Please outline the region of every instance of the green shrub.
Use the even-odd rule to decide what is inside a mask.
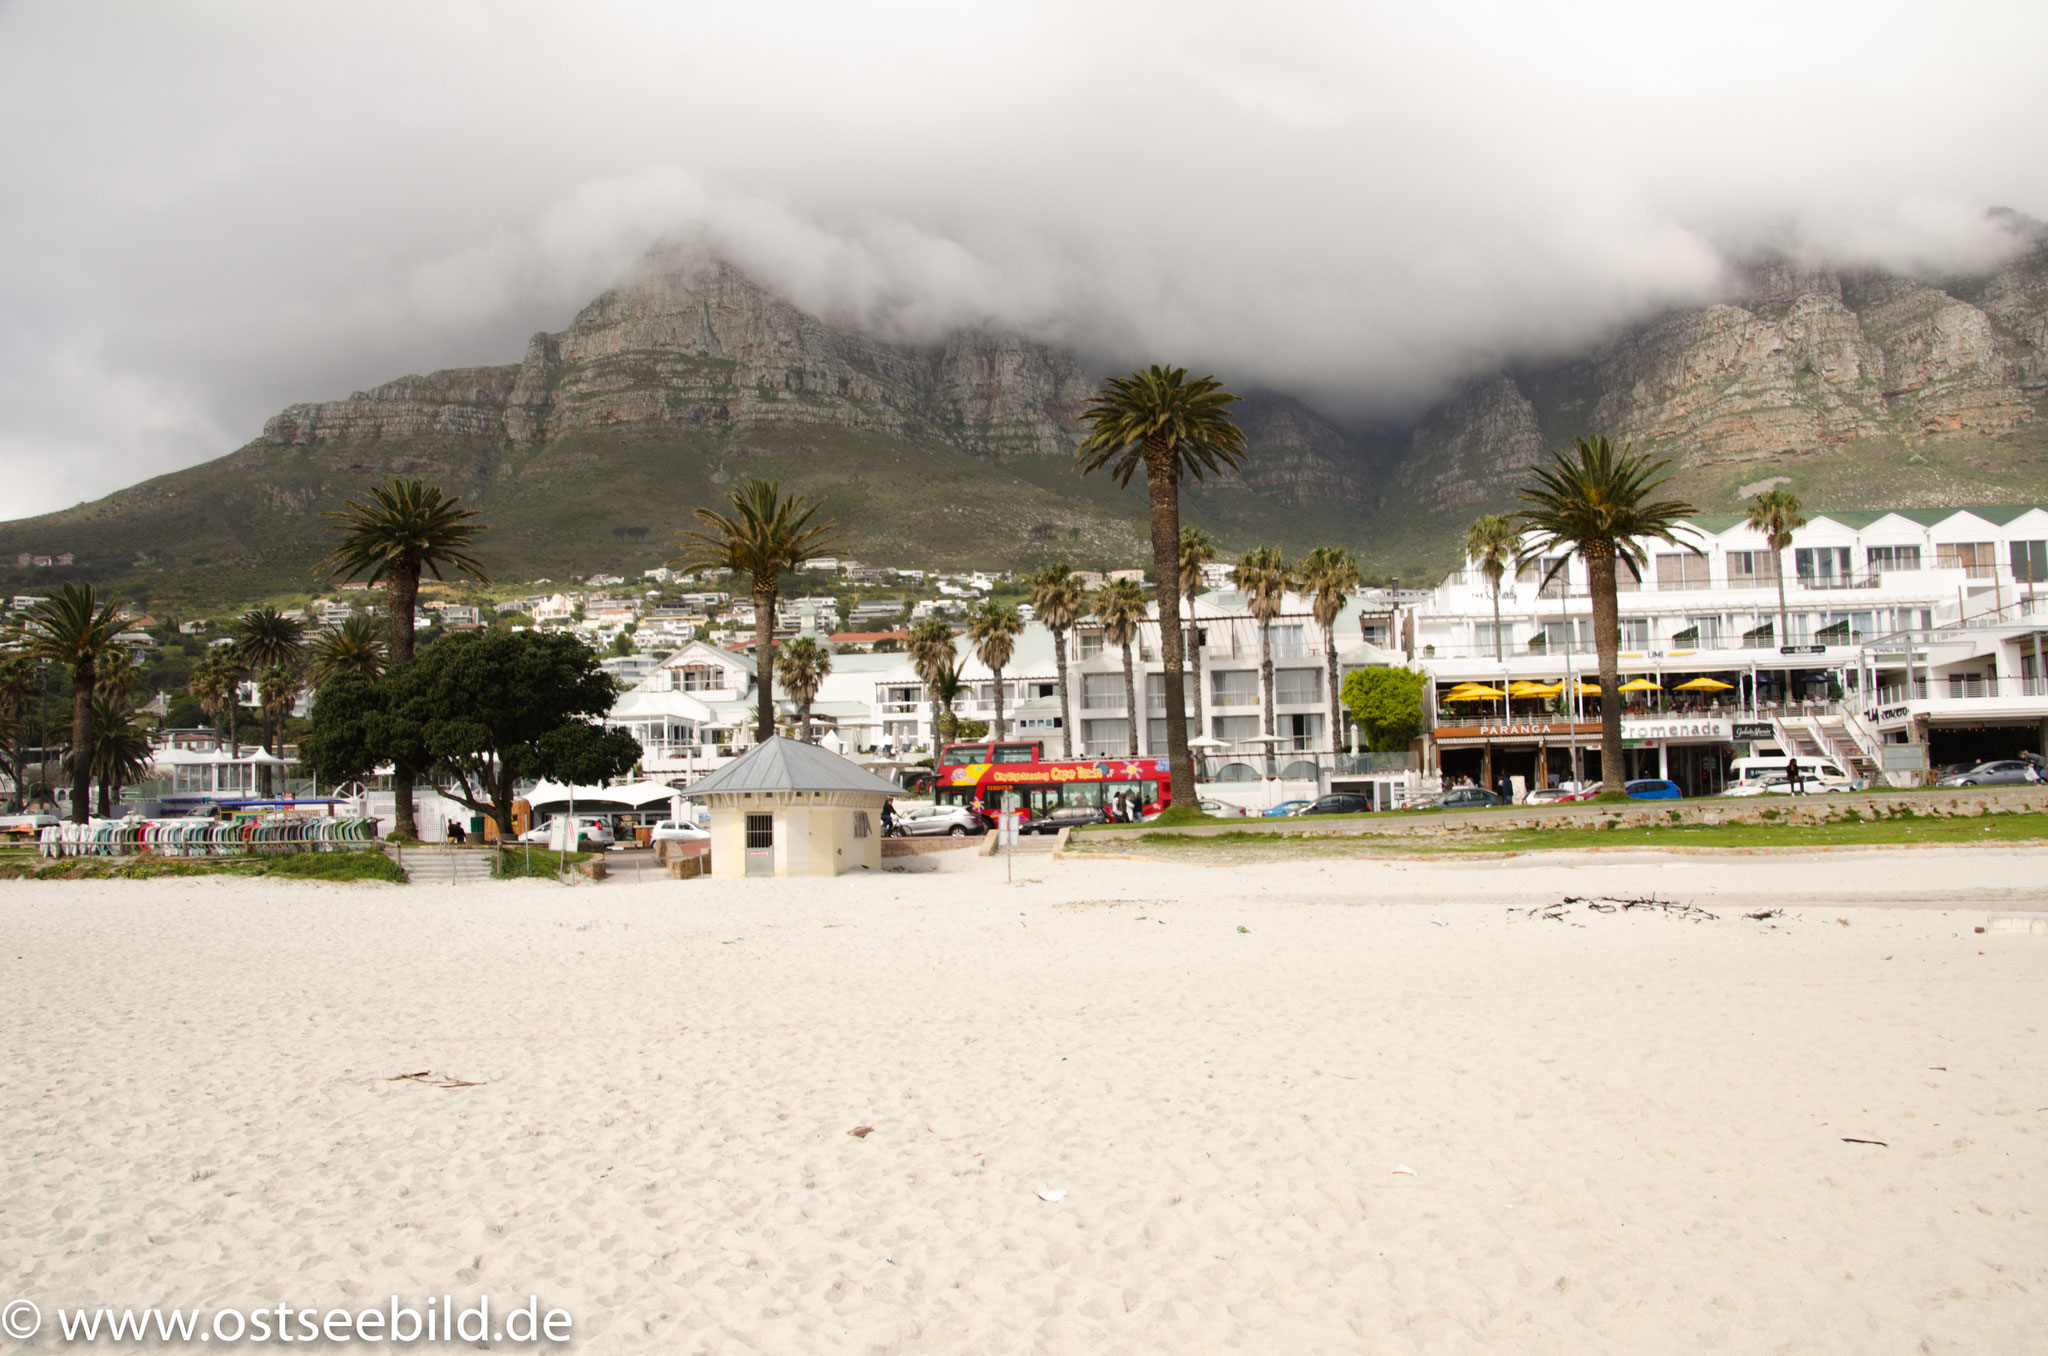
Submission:
[[[503,851],[496,854],[493,863],[493,877],[499,879],[517,879],[530,878],[558,880],[563,854],[553,850],[527,851],[522,848]],[[592,854],[585,852],[566,853],[566,861],[572,867],[590,859]]]

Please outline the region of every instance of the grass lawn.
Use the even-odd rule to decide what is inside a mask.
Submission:
[[[1214,861],[1253,861],[1311,857],[1397,856],[1422,854],[1580,850],[1593,847],[1686,848],[1822,847],[1897,844],[1988,845],[2048,841],[2048,813],[2025,812],[1975,817],[1902,817],[1804,825],[1778,824],[1688,825],[1493,831],[1476,822],[1469,831],[1438,837],[1362,833],[1289,837],[1270,832],[1242,831],[1205,836],[1153,832],[1120,842],[1072,836],[1067,850],[1105,856],[1171,856]]]
[[[150,856],[80,857],[46,860],[27,853],[0,854],[0,878],[47,880],[106,879],[149,879],[163,877],[237,876],[336,881],[380,881],[407,884],[407,875],[381,850],[305,853],[262,857],[168,858]]]

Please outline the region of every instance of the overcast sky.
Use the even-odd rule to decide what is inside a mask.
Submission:
[[[1715,296],[1732,253],[1774,242],[1824,259],[1937,272],[1984,264],[2004,246],[1982,211],[1997,204],[2048,218],[2048,4],[1607,5],[1075,3],[534,3],[17,0],[0,6],[0,517],[64,506],[240,446],[278,409],[432,367],[517,361],[530,331],[560,327],[658,235],[695,228],[805,305],[903,337],[994,317],[1120,363],[1169,360],[1215,370],[1235,385],[1293,388],[1347,415],[1405,410],[1508,355],[1566,349],[1658,308]]]

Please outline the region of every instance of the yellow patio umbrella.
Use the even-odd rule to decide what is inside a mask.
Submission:
[[[1564,692],[1564,681],[1560,680],[1546,684],[1531,684],[1531,691],[1525,695],[1535,697],[1551,698],[1562,696]]]
[[[1659,691],[1663,690],[1660,685],[1646,678],[1638,678],[1621,685],[1617,690],[1621,692],[1636,692]]]
[[[1601,695],[1601,690],[1597,683],[1588,682],[1583,680],[1577,680],[1577,691],[1583,695]]]
[[[1675,691],[1713,691],[1732,690],[1733,685],[1710,677],[1702,676],[1676,686]]]
[[[1507,694],[1498,689],[1475,684],[1455,690],[1444,697],[1448,701],[1466,701],[1499,699]]]
[[[1554,690],[1542,683],[1528,680],[1519,680],[1509,684],[1508,695],[1517,698],[1535,698],[1556,695]]]

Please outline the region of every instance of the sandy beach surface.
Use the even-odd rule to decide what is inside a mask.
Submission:
[[[1598,855],[1477,862],[1317,862],[1225,867],[1128,861],[990,861],[959,853],[842,881],[367,886],[183,881],[0,885],[4,967],[0,1296],[42,1305],[381,1307],[391,1295],[526,1298],[572,1314],[577,1351],[686,1353],[2029,1352],[2048,1343],[2048,936],[1974,932],[1992,909],[2048,908],[2048,852],[1986,849],[1727,858]],[[1575,910],[1555,921],[1519,912],[1573,895],[1654,893],[1721,916]],[[50,1324],[25,1349],[60,1350]]]

